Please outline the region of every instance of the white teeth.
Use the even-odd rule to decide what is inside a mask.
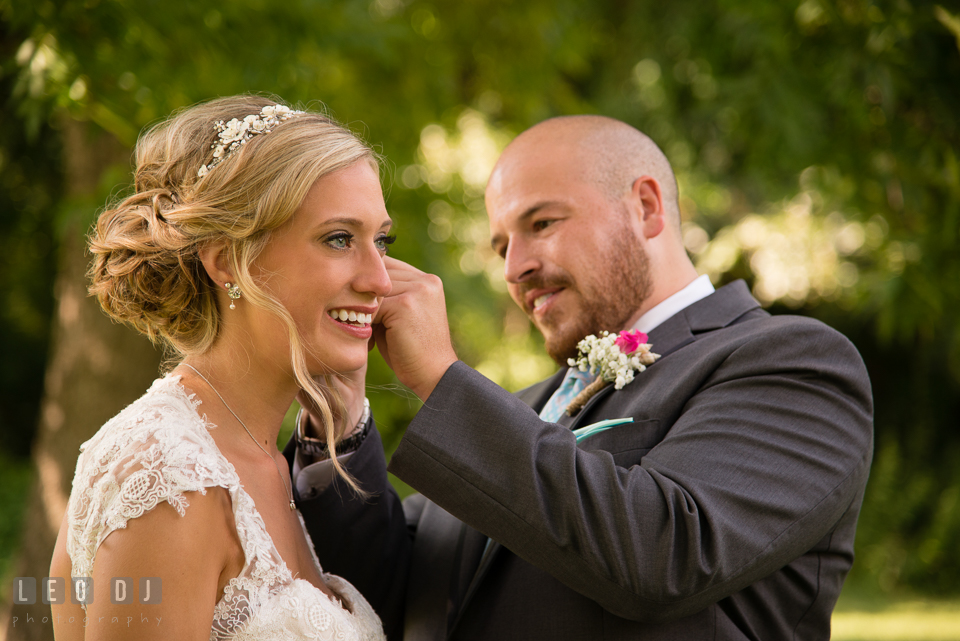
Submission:
[[[549,294],[544,294],[538,297],[534,301],[534,308],[538,307],[546,301],[554,293],[547,293]]]
[[[353,310],[330,310],[328,313],[332,319],[341,321],[342,322],[350,322],[369,325],[372,324],[373,316],[372,314],[359,313]]]

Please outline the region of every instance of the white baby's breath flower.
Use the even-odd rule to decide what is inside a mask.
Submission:
[[[648,364],[652,364],[658,356],[651,353],[649,344],[636,342],[639,334],[630,336],[630,341],[624,342],[633,352],[629,354],[622,351],[618,343],[618,335],[602,332],[600,337],[589,335],[578,343],[579,358],[567,360],[570,367],[577,367],[579,371],[597,374],[602,380],[614,383],[617,390],[621,389],[633,380],[636,372],[643,372]],[[647,336],[643,335],[643,341]]]

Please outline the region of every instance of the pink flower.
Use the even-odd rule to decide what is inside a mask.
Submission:
[[[648,342],[648,335],[637,330],[631,332],[625,331],[621,331],[614,343],[619,347],[621,352],[628,355],[636,351],[640,345]]]

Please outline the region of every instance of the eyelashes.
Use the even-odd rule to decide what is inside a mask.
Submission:
[[[383,246],[384,251],[388,250],[390,245],[396,242],[397,238],[397,234],[393,234],[389,235],[385,235],[378,237],[377,242],[380,242]]]
[[[327,237],[324,241],[324,243],[335,249],[342,250],[349,248],[350,244],[353,239],[352,235],[342,232],[340,232]]]
[[[325,238],[324,243],[337,250],[344,251],[351,248],[355,238],[354,235],[346,232],[339,232]],[[384,253],[395,242],[397,238],[396,234],[389,235],[383,234],[373,240]]]

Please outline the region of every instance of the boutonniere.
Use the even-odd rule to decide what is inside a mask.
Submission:
[[[617,391],[633,380],[635,373],[642,372],[661,356],[651,352],[647,334],[634,329],[634,331],[621,331],[618,335],[603,331],[600,337],[589,335],[578,343],[578,359],[568,359],[568,366],[576,367],[582,372],[597,373],[597,378],[579,393],[567,407],[566,413],[571,416],[575,415],[591,397],[612,382]]]

